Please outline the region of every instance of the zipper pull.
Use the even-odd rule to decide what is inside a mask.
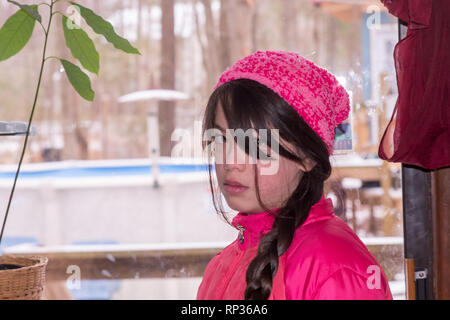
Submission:
[[[245,229],[244,227],[238,224],[237,227],[239,230],[239,240],[241,244],[242,244],[244,240],[244,236],[243,233]]]

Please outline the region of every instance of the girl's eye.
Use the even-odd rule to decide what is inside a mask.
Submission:
[[[257,158],[257,159],[270,160],[271,158],[271,149],[267,144],[262,142],[259,138],[252,138],[246,137],[245,142],[246,150],[250,151],[249,150],[248,148],[250,143],[256,144]],[[214,135],[212,141],[215,144],[225,144],[226,142],[226,137],[223,135]]]

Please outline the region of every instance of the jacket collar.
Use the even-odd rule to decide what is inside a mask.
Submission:
[[[279,212],[280,208],[270,210],[258,213],[253,213],[251,214],[243,212],[239,212],[232,220],[232,225],[240,231],[239,237],[243,239],[241,246],[249,242],[254,244],[265,234],[271,230],[274,221],[277,213]],[[319,220],[326,219],[334,215],[334,211],[331,198],[325,198],[324,193],[319,201],[312,206],[308,216],[302,226],[304,226],[308,224]]]

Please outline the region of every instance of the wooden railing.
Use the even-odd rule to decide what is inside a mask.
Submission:
[[[208,261],[229,243],[216,242],[218,243],[187,243],[128,245],[77,245],[42,247],[26,247],[22,246],[14,247],[5,250],[4,254],[41,255],[48,257],[49,261],[47,267],[47,277],[48,281],[66,280],[70,275],[66,269],[70,266],[77,266],[81,270],[81,279],[126,279],[149,278],[184,277],[196,277],[202,275]]]
[[[131,279],[189,277],[201,277],[208,262],[229,243],[218,242],[214,243],[188,243],[115,245],[78,245],[43,247],[31,246],[27,247],[21,246],[6,248],[4,254],[31,255],[42,255],[49,258],[47,269],[47,283],[48,287],[47,294],[47,299],[69,299],[70,295],[64,288],[64,283],[72,274],[71,266],[76,266],[80,272],[80,280],[95,279]],[[403,246],[401,237],[393,237],[391,238],[372,238],[362,239],[368,248],[382,266],[389,280],[397,273],[403,270]]]

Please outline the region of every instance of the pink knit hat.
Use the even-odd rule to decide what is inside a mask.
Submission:
[[[333,155],[333,144],[336,126],[347,118],[350,110],[348,93],[332,74],[296,53],[283,51],[258,51],[238,61],[224,71],[214,89],[231,80],[242,78],[252,79],[270,88],[287,101],[322,139],[326,143],[329,154]]]

